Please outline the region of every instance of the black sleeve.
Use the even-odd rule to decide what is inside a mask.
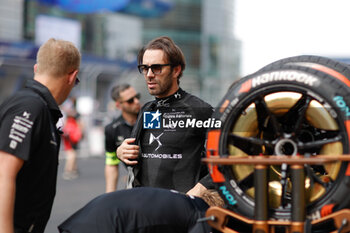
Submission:
[[[130,136],[131,138],[135,138],[135,143],[136,145],[139,144],[139,141],[142,130],[143,124],[143,118],[142,120],[143,112],[145,110],[141,110],[138,116],[135,124],[133,128]]]
[[[105,128],[104,135],[105,133],[105,151],[108,152],[115,152],[116,148],[115,147],[114,139],[111,125],[107,125]]]
[[[199,183],[200,183],[205,187],[208,189],[215,189],[215,185],[212,180],[212,179],[209,173],[208,174],[201,179],[200,179]]]
[[[13,98],[8,102],[6,106],[2,105],[2,112],[0,128],[0,150],[4,151],[24,160],[29,160],[30,151],[35,147],[35,143],[40,143],[36,140],[36,136],[41,134],[40,133],[41,128],[40,125],[43,121],[42,112],[45,107],[40,100],[38,100],[35,98]]]

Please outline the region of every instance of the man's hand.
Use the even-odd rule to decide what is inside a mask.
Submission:
[[[123,142],[117,149],[116,154],[117,152],[117,157],[126,164],[129,165],[134,165],[138,163],[136,159],[138,158],[139,152],[139,146],[137,145],[131,144],[135,142],[135,138],[128,138],[123,141]]]
[[[208,189],[200,183],[197,183],[193,188],[189,190],[186,194],[189,195],[200,197],[202,196],[203,192],[204,192]]]

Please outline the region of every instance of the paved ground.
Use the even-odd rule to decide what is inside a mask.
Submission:
[[[100,157],[78,158],[78,164],[80,175],[76,180],[62,180],[62,171],[65,162],[64,160],[60,160],[58,181],[57,188],[57,192],[52,212],[51,217],[46,228],[45,233],[58,233],[57,226],[73,213],[83,206],[89,201],[95,197],[103,193],[105,189],[104,172],[104,158]],[[119,181],[118,188],[123,184]],[[122,177],[126,172],[122,171]]]

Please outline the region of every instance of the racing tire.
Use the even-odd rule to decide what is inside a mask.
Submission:
[[[350,110],[350,93],[345,79],[340,79],[331,73],[318,70],[314,68],[297,64],[287,64],[282,62],[265,67],[259,71],[243,78],[234,83],[219,104],[219,106],[214,113],[214,117],[221,120],[222,126],[220,130],[215,129],[208,131],[207,156],[232,157],[238,157],[266,155],[306,155],[313,156],[349,154]],[[308,220],[318,219],[339,209],[349,205],[350,181],[350,167],[348,162],[334,162],[321,165],[305,165],[306,176],[305,183],[307,201],[306,212]],[[255,202],[254,191],[254,167],[250,165],[238,165],[208,165],[213,180],[228,209],[249,218],[253,219]],[[269,195],[269,219],[291,220],[291,186],[289,170],[275,165],[270,165],[268,189]],[[344,76],[348,74],[347,68],[339,72]],[[287,177],[282,178],[282,171],[287,172]],[[309,63],[320,64],[318,60]],[[284,187],[280,184],[283,178],[284,183]]]

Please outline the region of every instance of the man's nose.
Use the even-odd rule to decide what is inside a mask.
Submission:
[[[154,76],[154,74],[150,66],[147,71],[147,74],[145,75],[150,76]]]

